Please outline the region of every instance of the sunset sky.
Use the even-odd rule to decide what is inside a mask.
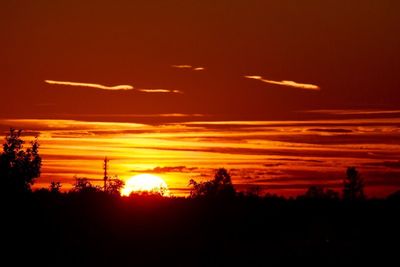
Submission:
[[[98,179],[102,177],[101,158],[110,157],[110,173],[124,179],[139,173],[155,173],[164,179],[175,194],[185,194],[189,178],[208,179],[214,168],[223,167],[230,169],[238,189],[260,184],[266,191],[288,195],[302,193],[311,183],[339,189],[347,166],[357,166],[365,179],[369,196],[383,196],[400,188],[400,16],[400,2],[395,0],[303,1],[260,1],[125,0],[104,1],[60,0],[2,1],[0,12],[0,129],[3,134],[10,127],[25,129],[28,139],[39,133],[43,160],[43,173],[37,184],[44,187],[52,180],[61,180],[69,189],[75,175]]]

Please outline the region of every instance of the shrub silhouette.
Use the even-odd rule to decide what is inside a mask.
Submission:
[[[10,133],[6,137],[3,146],[3,151],[0,155],[0,178],[1,182],[0,184],[6,192],[14,193],[18,193],[31,191],[31,185],[33,185],[36,178],[40,177],[41,163],[41,158],[39,155],[39,143],[37,138],[31,142],[31,147],[24,150],[24,142],[21,138],[22,130],[10,129]]]
[[[93,193],[100,192],[102,188],[92,185],[88,178],[83,178],[75,177],[75,183],[72,189],[72,192],[81,193]]]
[[[346,173],[346,177],[344,181],[343,196],[344,199],[349,200],[357,200],[364,199],[364,183],[356,167],[348,167]]]
[[[226,169],[221,168],[216,170],[215,175],[213,180],[208,181],[199,183],[192,179],[189,182],[189,184],[192,188],[190,192],[190,197],[233,197],[236,193],[233,184],[232,184],[230,175]]]
[[[339,193],[331,189],[325,189],[324,187],[320,186],[310,186],[306,192],[303,196],[300,196],[300,198],[313,199],[319,200],[328,199],[338,199],[339,197]]]
[[[257,185],[253,185],[255,186],[250,186],[245,192],[245,196],[250,197],[259,197],[261,196],[261,192],[262,190],[261,186]]]

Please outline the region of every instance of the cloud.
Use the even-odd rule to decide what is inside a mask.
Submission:
[[[366,163],[363,165],[368,166],[378,166],[396,169],[400,169],[400,160],[396,160],[398,161],[391,161],[373,162]]]
[[[97,117],[112,118],[151,118],[164,117],[168,118],[173,117],[202,117],[211,116],[206,114],[190,113],[184,114],[186,113],[161,113],[143,114],[121,113],[105,113],[83,114],[79,114],[79,115],[68,113],[64,113],[60,114],[56,114],[60,116],[70,117],[75,116],[79,118],[89,118],[93,117],[93,118]]]
[[[137,89],[137,91],[148,93],[172,93],[183,94],[183,92],[179,90],[162,89]]]
[[[196,167],[176,166],[171,166],[159,167],[159,166],[152,169],[138,170],[131,170],[131,172],[138,173],[181,173],[190,173],[194,171],[196,171],[199,169]]]
[[[309,128],[311,129],[307,129],[307,131],[314,132],[318,132],[335,133],[350,133],[354,131],[350,129],[333,128]]]
[[[171,65],[171,67],[181,69],[190,69],[196,71],[202,71],[206,69],[203,67],[195,67],[191,65]]]
[[[77,82],[63,81],[45,80],[46,83],[54,85],[61,85],[72,86],[87,87],[99,89],[104,90],[116,91],[123,90],[134,90],[134,87],[130,85],[105,86],[105,85],[90,83],[83,83]],[[173,93],[182,94],[183,92],[179,90],[159,89],[150,89],[138,88],[140,89],[135,89],[136,91],[148,93]]]
[[[83,83],[77,82],[63,81],[45,80],[46,83],[54,85],[63,85],[72,86],[87,87],[99,89],[104,90],[118,91],[119,90],[130,90],[134,89],[133,86],[129,85],[125,85],[107,86],[99,84],[89,83]]]
[[[264,79],[262,76],[258,76],[252,75],[254,76],[248,75],[243,77],[256,80],[258,80],[266,83],[278,85],[291,87],[308,90],[320,90],[320,87],[316,85],[311,84],[299,83],[292,81],[285,80],[281,81],[276,81]]]
[[[157,114],[161,117],[203,117],[207,115],[204,114],[200,114],[196,113],[192,114],[173,113],[168,113],[164,114]]]
[[[171,65],[171,67],[176,68],[186,69],[190,69],[194,67],[190,65]]]
[[[387,110],[367,109],[363,110],[355,109],[351,109],[347,110],[343,109],[322,109],[320,110],[311,110],[301,111],[299,112],[306,113],[326,114],[331,115],[383,115],[400,114],[400,110]]]

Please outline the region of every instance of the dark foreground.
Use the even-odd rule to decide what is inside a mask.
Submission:
[[[263,199],[253,198],[239,198],[228,200],[165,199],[158,197],[145,197],[123,198],[107,196],[102,194],[80,194],[58,195],[36,193],[22,197],[3,199],[1,203],[2,224],[1,237],[1,266],[20,266],[27,263],[32,266],[283,266],[290,264],[297,266],[335,266],[373,264],[383,266],[396,264],[399,255],[400,239],[399,200],[372,200],[354,203],[347,203],[335,200],[296,200],[288,201],[276,198]]]

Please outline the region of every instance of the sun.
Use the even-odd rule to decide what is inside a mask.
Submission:
[[[128,179],[125,183],[125,187],[120,191],[123,196],[129,196],[133,192],[144,192],[159,193],[163,195],[169,195],[168,187],[165,181],[161,178],[155,175],[149,174],[138,174]]]

